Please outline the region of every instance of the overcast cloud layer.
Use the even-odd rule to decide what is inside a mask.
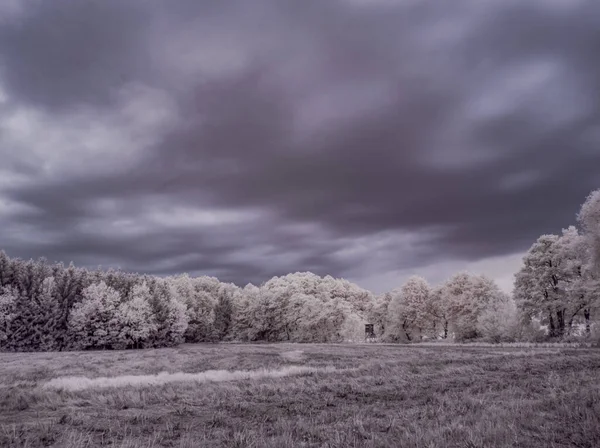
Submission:
[[[9,1],[0,2],[0,245],[10,256],[47,258],[89,266],[101,265],[159,274],[182,272],[212,275],[241,285],[298,270],[343,276],[378,291],[395,287],[407,273],[422,273],[434,282],[465,266],[486,271],[508,288],[522,252],[542,233],[556,233],[573,222],[580,203],[600,181],[600,3],[594,0],[303,0],[205,1],[187,0]]]

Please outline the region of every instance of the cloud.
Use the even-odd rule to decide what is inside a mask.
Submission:
[[[207,2],[110,1],[81,4],[71,0],[31,1],[11,5],[0,24],[0,244],[10,255],[65,260],[90,266],[101,265],[162,274],[184,271],[210,274],[236,283],[261,282],[273,275],[305,270],[348,277],[377,289],[376,278],[387,284],[401,272],[457,267],[518,256],[541,233],[556,232],[574,222],[577,209],[589,191],[598,186],[600,65],[595,56],[600,40],[600,7],[591,1],[458,1],[449,6],[440,0],[362,2],[343,0],[328,2],[307,1]],[[493,267],[502,283],[507,273]]]
[[[402,284],[410,277],[414,275],[423,276],[430,284],[440,285],[458,272],[468,272],[474,275],[484,275],[495,280],[499,287],[508,294],[513,291],[514,275],[521,267],[523,254],[519,253],[490,257],[474,261],[460,260],[462,261],[453,260],[442,262],[437,262],[416,268],[408,268],[391,271],[381,271],[367,279],[363,280],[363,286],[377,293],[381,293],[392,290]]]

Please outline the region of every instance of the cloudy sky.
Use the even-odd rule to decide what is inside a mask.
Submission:
[[[159,274],[182,272],[211,275],[243,285],[290,272],[305,271],[346,277],[378,292],[397,286],[410,274],[419,273],[436,283],[459,269],[489,274],[508,289],[523,253],[541,233],[556,233],[573,222],[585,195],[600,185],[600,4],[597,0],[238,0],[223,1],[165,0],[3,0],[0,4],[0,246],[11,256],[56,260]]]

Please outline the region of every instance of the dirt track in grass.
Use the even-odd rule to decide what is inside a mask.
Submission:
[[[506,347],[258,344],[254,345],[222,344],[218,345],[190,345],[172,349],[129,351],[0,354],[0,446],[5,447],[204,447],[482,447],[600,447],[600,353],[597,349]],[[178,381],[147,385],[142,382],[117,387],[85,389],[74,391],[44,387],[51,379],[62,377],[97,378],[205,372],[211,370],[242,371],[280,371],[292,365],[318,369],[281,377],[251,377],[219,382]],[[338,370],[320,370],[331,366]]]

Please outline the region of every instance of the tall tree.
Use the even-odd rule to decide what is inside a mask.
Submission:
[[[591,192],[582,206],[578,215],[578,219],[581,225],[591,251],[593,266],[597,273],[600,273],[600,189]]]
[[[582,315],[589,321],[595,300],[594,289],[594,270],[590,268],[591,256],[587,238],[579,234],[576,228],[572,226],[563,230],[562,235],[542,235],[524,257],[522,269],[515,276],[515,296],[519,309],[525,314],[547,324],[549,329],[549,337],[561,337],[570,332],[574,321]]]
[[[167,282],[175,293],[175,297],[185,306],[188,323],[184,338],[186,342],[204,342],[212,339],[214,330],[214,309],[216,304],[220,282],[210,288],[206,288],[206,283],[203,278],[193,278],[186,274],[166,278]]]
[[[89,286],[82,291],[82,301],[75,304],[69,318],[69,328],[71,347],[78,349],[110,349],[118,345],[121,328],[118,313],[118,306],[122,299],[120,293],[103,282]]]
[[[214,307],[214,335],[217,340],[223,340],[229,336],[233,325],[234,303],[234,296],[239,293],[238,288],[233,285],[221,285],[218,295],[218,299]]]
[[[477,326],[477,321],[482,312],[489,306],[502,298],[502,292],[494,281],[484,276],[475,276],[464,272],[452,276],[443,286],[441,292],[442,309],[444,309],[448,320],[449,326],[455,340],[460,341],[480,337]]]
[[[386,325],[386,339],[411,341],[421,339],[424,333],[430,333],[433,328],[433,322],[431,316],[428,312],[428,305],[431,298],[431,288],[423,277],[411,276],[399,290],[392,291],[391,298],[388,309],[388,321]]]
[[[4,251],[0,249],[0,287],[9,286],[13,285],[13,265],[14,261],[10,259]]]
[[[117,310],[117,317],[120,327],[117,346],[120,348],[142,348],[147,346],[150,338],[157,330],[155,321],[150,303],[150,290],[145,282],[134,286],[127,300],[120,303]]]
[[[17,294],[19,293],[10,286],[0,286],[0,348],[4,348],[8,345],[10,345],[10,339],[12,336],[12,322],[16,314],[15,305],[17,301]]]
[[[150,295],[149,301],[151,306],[156,326],[155,331],[151,334],[149,342],[153,347],[168,346],[174,346],[184,341],[184,337],[188,324],[188,317],[186,313],[186,307],[181,300],[177,298],[177,292],[166,280],[155,278],[149,283]]]

